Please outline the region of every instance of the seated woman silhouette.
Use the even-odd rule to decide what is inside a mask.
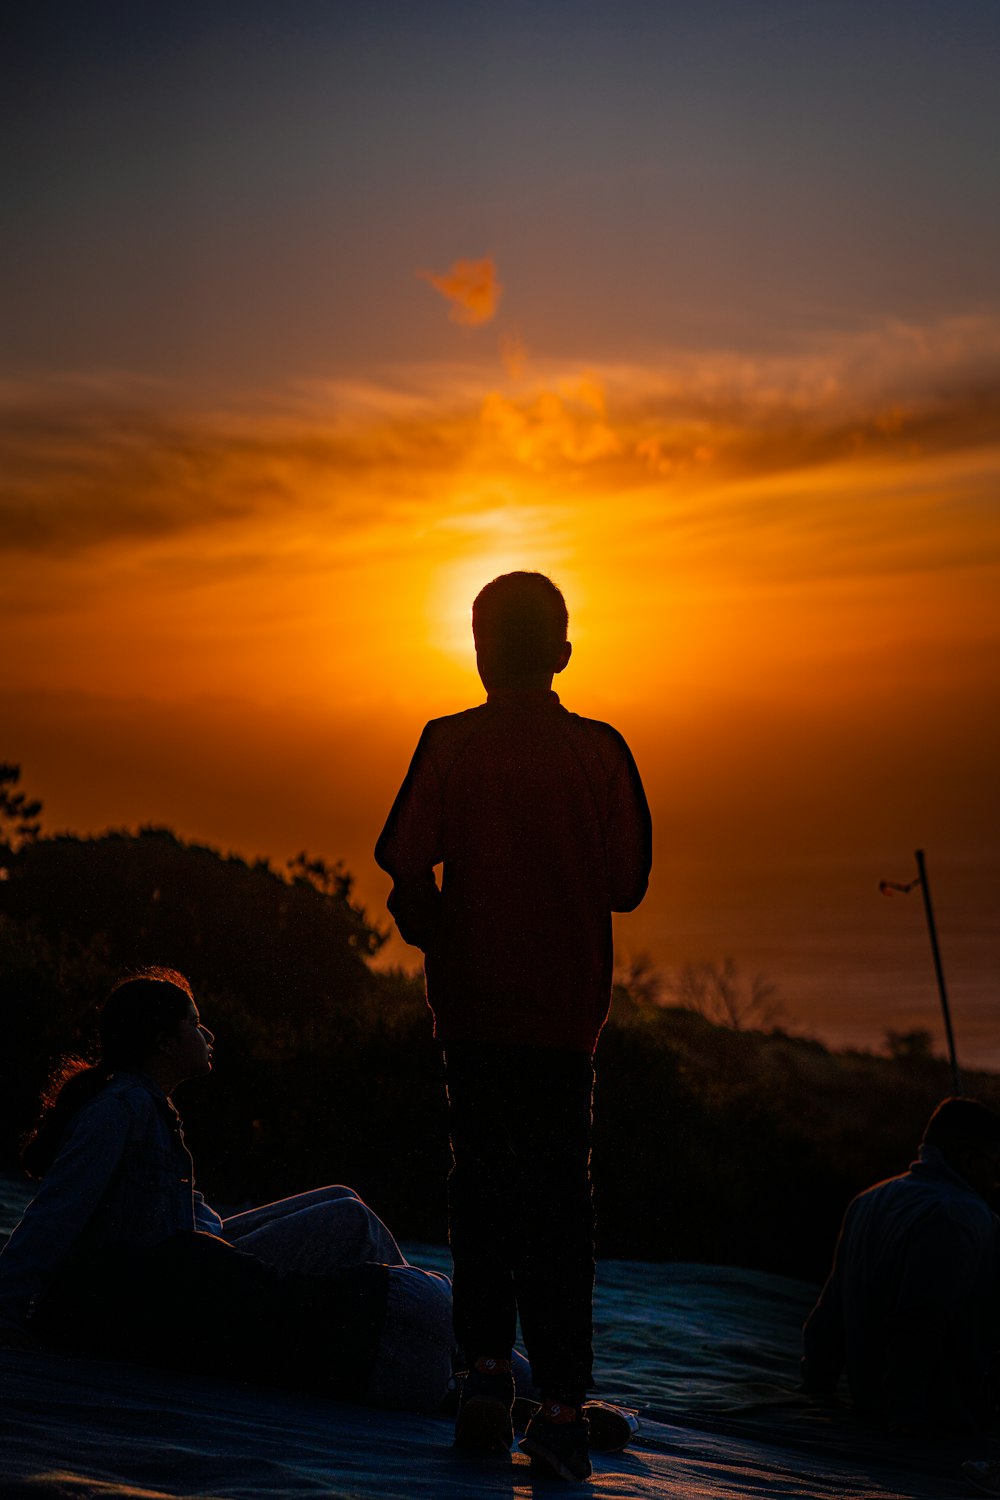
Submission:
[[[348,1187],[325,1188],[223,1220],[195,1189],[192,1160],[170,1095],[179,1082],[211,1072],[213,1035],[203,1026],[187,979],[172,969],[148,969],[116,983],[100,1013],[100,1061],[65,1076],[24,1151],[24,1165],[42,1184],[0,1256],[0,1344],[25,1346],[33,1335],[98,1354],[301,1387],[385,1407],[435,1411],[447,1393],[453,1365],[451,1290],[448,1278],[409,1265],[386,1227]]]

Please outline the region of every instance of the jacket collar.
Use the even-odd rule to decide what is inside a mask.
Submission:
[[[558,705],[560,701],[554,690],[548,689],[529,689],[501,688],[489,690],[487,697],[488,704],[495,706],[518,706],[529,707]]]
[[[918,1178],[946,1181],[955,1187],[973,1195],[985,1202],[981,1193],[952,1167],[941,1150],[936,1146],[923,1144],[919,1149],[917,1160],[911,1164],[910,1173]]]

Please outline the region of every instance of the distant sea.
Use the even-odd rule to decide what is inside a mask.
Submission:
[[[886,897],[878,891],[881,879],[906,883],[916,872],[912,855],[882,862],[850,861],[747,867],[722,856],[673,870],[667,856],[658,859],[649,896],[636,913],[614,917],[616,953],[622,959],[645,953],[666,978],[685,963],[720,962],[729,955],[746,983],[758,973],[776,986],[781,1013],[776,1023],[793,1033],[814,1037],[836,1050],[882,1051],[887,1031],[929,1030],[934,1052],[946,1055],[943,1022],[921,892]],[[975,864],[941,859],[927,865],[960,1065],[1000,1072],[1000,857],[995,862]],[[394,935],[380,956],[380,963],[415,968],[418,955]],[[381,900],[364,892],[381,921]]]
[[[687,961],[716,961],[729,954],[745,977],[760,973],[776,984],[785,1029],[814,1037],[837,1049],[881,1050],[887,1031],[929,1030],[935,1052],[946,1053],[941,1009],[921,891],[888,896],[879,893],[880,879],[907,882],[916,872],[910,860],[893,868],[856,864],[763,868],[752,874],[706,866],[693,880],[687,870],[683,884],[660,892],[659,908],[675,912],[669,921],[651,910],[616,919],[616,945],[622,952],[647,950],[668,971]],[[959,1063],[1000,1072],[1000,863],[977,866],[941,861],[928,874]]]

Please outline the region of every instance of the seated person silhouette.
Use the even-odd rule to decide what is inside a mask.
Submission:
[[[25,1167],[42,1183],[0,1255],[0,1347],[26,1348],[36,1337],[84,1352],[304,1388],[371,1405],[435,1412],[457,1401],[451,1285],[447,1277],[410,1265],[386,1225],[349,1187],[330,1185],[222,1219],[195,1188],[193,1165],[170,1094],[179,1082],[211,1072],[213,1035],[202,1022],[187,980],[175,970],[153,968],[131,975],[114,986],[100,1016],[100,1056],[95,1066],[65,1065],[49,1088],[41,1120],[24,1153]],[[636,1425],[618,1409],[594,1403],[588,1408],[607,1452],[625,1447]],[[536,1409],[535,1392],[525,1359],[515,1350],[513,1366],[524,1420]]]
[[[195,1189],[193,1165],[171,1097],[175,1085],[211,1072],[213,1035],[202,1023],[187,980],[174,970],[152,969],[127,977],[113,988],[100,1015],[100,1059],[94,1066],[69,1069],[24,1153],[25,1167],[42,1183],[0,1255],[0,1345],[23,1348],[35,1334],[88,1352],[305,1388],[375,1405],[436,1412],[454,1372],[451,1290],[447,1277],[409,1265],[387,1228],[348,1187],[327,1187],[223,1220]]]
[[[971,1098],[948,1098],[930,1116],[916,1160],[905,1173],[871,1187],[850,1202],[842,1224],[831,1273],[803,1330],[802,1377],[807,1390],[832,1394],[844,1369],[855,1406],[897,1430],[919,1433],[932,1429],[967,1430],[985,1427],[991,1419],[990,1373],[998,1341],[1000,1222],[989,1204],[1000,1174],[1000,1116]]]

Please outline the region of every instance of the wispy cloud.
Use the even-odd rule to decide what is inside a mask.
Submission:
[[[253,706],[249,725],[312,723],[328,786],[327,744],[336,716],[417,729],[426,716],[451,711],[475,687],[468,605],[489,576],[522,565],[553,572],[572,603],[574,707],[642,725],[651,789],[673,807],[677,784],[701,782],[706,807],[732,786],[729,806],[778,807],[799,776],[809,821],[820,782],[848,797],[845,764],[880,735],[888,770],[864,805],[873,820],[909,774],[915,823],[926,814],[926,772],[912,767],[917,742],[949,787],[992,786],[997,731],[1000,561],[1000,322],[886,330],[782,359],[672,358],[642,366],[574,370],[537,359],[516,380],[492,364],[387,371],[381,379],[306,384],[195,408],[178,388],[114,379],[0,387],[0,614],[8,650],[0,674],[9,723],[32,722],[31,694],[50,694],[53,756],[80,737],[58,728],[65,693],[115,702],[153,699],[184,732],[166,735],[196,785],[204,757],[192,724],[217,737],[211,780],[247,736],[207,720],[200,704],[228,696]],[[360,739],[344,782],[355,818],[356,786],[371,782],[366,824],[405,763],[406,745],[374,775]],[[142,710],[140,751],[113,764],[160,766],[159,717]],[[686,776],[664,744],[676,713],[692,730]],[[120,720],[99,708],[102,775]],[[747,796],[746,765],[756,754],[760,795]],[[273,774],[270,758],[251,759],[260,785]],[[24,735],[10,753],[29,760]]]
[[[496,391],[489,393],[483,403],[480,418],[483,427],[500,447],[534,470],[541,472],[552,458],[561,459],[575,466],[620,453],[620,439],[608,421],[603,388],[594,378],[584,378],[562,381],[557,390],[543,390],[524,401],[513,400]]]
[[[490,322],[495,315],[502,291],[492,257],[479,260],[457,260],[445,274],[423,270],[417,273],[450,302],[450,317],[454,321],[467,326],[476,326]]]
[[[727,356],[575,373],[533,365],[531,378],[499,383],[490,369],[412,370],[380,382],[304,386],[213,410],[187,407],[177,391],[125,381],[9,385],[0,391],[0,545],[13,553],[68,556],[107,544],[229,534],[236,549],[244,522],[263,523],[290,538],[319,526],[340,545],[401,521],[415,525],[469,506],[469,495],[504,489],[509,504],[533,503],[544,485],[552,509],[629,494],[642,500],[637,515],[718,517],[723,525],[781,511],[796,475],[808,479],[819,511],[846,471],[903,472],[916,488],[930,460],[988,464],[1000,430],[1000,324],[970,323],[923,330],[893,329],[793,359],[752,361]]]

